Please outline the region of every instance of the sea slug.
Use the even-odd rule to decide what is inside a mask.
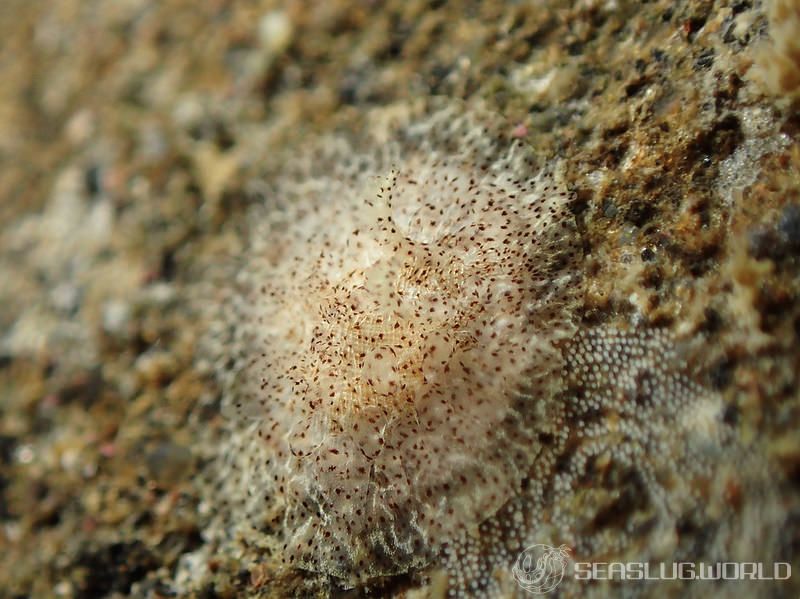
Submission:
[[[567,431],[560,425],[563,406],[554,399],[563,357],[557,343],[575,334],[573,315],[579,288],[579,242],[568,194],[553,171],[536,172],[524,145],[490,114],[452,105],[430,110],[395,128],[392,139],[371,153],[360,153],[338,140],[329,140],[307,170],[275,180],[266,209],[257,216],[235,283],[220,306],[219,375],[225,382],[223,410],[230,417],[238,450],[229,451],[219,495],[242,500],[231,508],[234,518],[260,529],[278,529],[284,563],[329,574],[347,585],[425,564],[454,530],[475,525],[498,511],[529,477],[531,469],[544,475],[553,463],[550,450]],[[329,147],[339,148],[328,158],[323,155]]]

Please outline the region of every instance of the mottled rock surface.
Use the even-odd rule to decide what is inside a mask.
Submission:
[[[479,2],[323,2],[41,1],[7,0],[0,9],[0,426],[0,596],[93,597],[116,594],[165,598],[181,592],[175,578],[181,556],[202,555],[206,522],[200,474],[221,428],[218,387],[194,351],[203,332],[192,308],[211,257],[238,248],[250,206],[261,193],[251,183],[301,152],[309,136],[361,126],[369,108],[401,106],[418,97],[445,95],[484,103],[508,120],[515,136],[525,138],[543,164],[555,156],[566,165],[565,184],[577,196],[575,211],[586,261],[583,319],[587,324],[657,326],[698,338],[696,364],[726,404],[726,420],[763,466],[780,507],[769,517],[780,522],[779,557],[796,565],[794,580],[763,592],[796,597],[800,578],[800,394],[800,122],[796,106],[763,83],[760,49],[768,47],[770,25],[761,1],[712,0]],[[196,597],[328,595],[327,582],[277,568],[281,557],[266,553],[257,565],[222,555],[196,565]],[[424,572],[388,580],[378,594],[417,597],[440,592],[441,580]],[[595,509],[630,491],[630,481],[610,474]],[[760,492],[743,477],[727,479],[729,504]],[[687,521],[678,534],[701,542],[705,531]],[[625,501],[598,526],[626,520]],[[656,585],[642,592],[661,596]]]

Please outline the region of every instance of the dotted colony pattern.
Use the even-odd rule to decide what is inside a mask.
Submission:
[[[711,479],[723,460],[722,453],[730,435],[723,423],[721,398],[688,377],[680,343],[664,330],[624,331],[603,327],[581,330],[564,345],[565,419],[570,432],[569,449],[563,451],[549,484],[542,486],[533,473],[534,484],[507,503],[496,515],[482,523],[477,534],[467,531],[449,541],[444,562],[450,574],[450,597],[466,598],[479,596],[492,598],[529,596],[508,576],[518,554],[533,543],[566,543],[577,556],[623,554],[637,538],[636,561],[654,558],[652,550],[674,538],[677,522],[708,499],[699,493],[704,486],[686,484],[696,478]],[[627,486],[639,491],[616,517],[622,518],[620,530],[604,525],[591,498],[592,487],[603,487],[603,472],[617,471],[631,480]],[[561,586],[561,592],[585,596],[589,589],[567,578]],[[645,589],[633,585],[625,590],[634,597]],[[643,523],[637,516],[637,512],[649,514]],[[704,553],[711,556],[716,549],[707,548]],[[597,588],[600,597],[609,590]]]
[[[531,176],[535,166],[519,140],[510,140],[491,115],[450,106],[396,127],[375,153],[359,155],[340,139],[327,139],[311,161],[277,180],[257,221],[217,323],[218,373],[224,384],[223,410],[233,429],[217,493],[226,500],[219,512],[256,545],[268,530],[282,538],[282,558],[286,564],[329,574],[348,586],[373,577],[405,571],[428,562],[453,531],[478,525],[516,495],[533,469],[544,478],[554,460],[551,449],[564,440],[563,404],[554,400],[563,363],[558,343],[576,332],[572,320],[578,293],[579,246],[568,194],[551,171]]]

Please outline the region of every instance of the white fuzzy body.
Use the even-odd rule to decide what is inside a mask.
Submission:
[[[343,157],[351,149],[335,150],[332,171],[318,175],[314,167],[275,183],[270,208],[255,226],[231,299],[224,305],[223,319],[233,333],[224,351],[237,359],[220,371],[226,383],[224,406],[242,450],[230,458],[222,493],[245,497],[240,518],[257,527],[278,518],[285,562],[336,576],[348,584],[424,564],[455,531],[477,526],[515,495],[534,464],[544,473],[552,465],[543,445],[560,438],[561,407],[554,399],[562,356],[555,344],[575,331],[569,315],[576,297],[577,238],[566,192],[550,174],[534,175],[519,142],[499,141],[469,116],[447,108],[404,128],[375,155]]]

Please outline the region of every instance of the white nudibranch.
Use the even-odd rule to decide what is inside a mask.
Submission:
[[[508,505],[543,506],[565,474],[556,472],[556,462],[571,434],[564,368],[568,363],[617,367],[613,357],[592,361],[592,346],[607,353],[620,345],[583,341],[566,354],[563,345],[579,331],[581,242],[570,206],[571,198],[556,169],[538,170],[523,143],[483,110],[451,105],[412,116],[392,129],[388,141],[364,140],[356,147],[335,138],[319,141],[318,152],[306,165],[272,180],[264,207],[255,208],[247,249],[233,261],[238,272],[226,286],[209,342],[223,389],[223,410],[229,421],[230,437],[221,450],[214,496],[220,506],[216,529],[277,552],[282,564],[330,576],[346,588],[443,560],[452,569],[457,552],[472,546],[466,538],[511,511]],[[483,589],[491,587],[489,566],[476,566],[476,552],[451,584],[454,595],[478,581]],[[651,383],[668,393],[677,379],[683,405],[695,389],[661,369]],[[626,361],[648,347],[634,342],[619,358]],[[599,403],[613,403],[604,372]],[[597,379],[582,370],[579,375],[589,393]]]

